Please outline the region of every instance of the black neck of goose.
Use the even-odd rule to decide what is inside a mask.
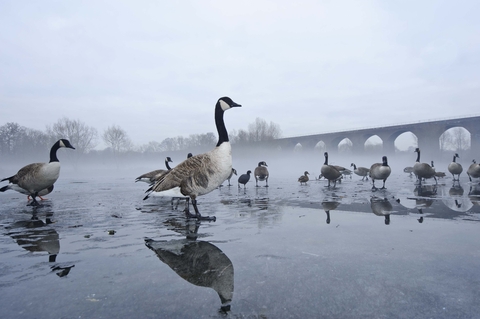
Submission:
[[[357,168],[355,164],[353,164],[354,170],[358,169]]]
[[[50,162],[59,162],[59,160],[56,155],[57,151],[60,147],[59,141],[57,141],[52,147],[50,151]]]
[[[453,158],[453,162],[456,162],[456,156],[454,154]]]
[[[324,165],[328,165],[328,155],[325,155],[325,160]]]
[[[388,166],[388,162],[387,158],[383,158],[382,161],[382,165],[384,166]]]
[[[420,151],[417,152],[417,157],[416,162],[420,162]]]
[[[165,164],[167,169],[170,170],[171,170],[171,166],[170,168],[169,163],[167,159],[165,159]]]
[[[218,142],[216,146],[220,146],[223,142],[229,142],[229,139],[227,131],[225,126],[223,117],[224,113],[218,102],[215,111],[215,123],[217,128],[217,132],[219,137]]]

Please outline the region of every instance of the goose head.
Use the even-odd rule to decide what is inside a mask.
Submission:
[[[59,147],[60,148],[64,148],[62,147],[68,148],[75,149],[71,143],[70,144],[69,140],[65,139],[61,139],[58,141]]]
[[[258,167],[259,167],[263,166],[268,167],[267,163],[264,161],[262,161],[258,163]]]
[[[241,107],[241,105],[234,102],[231,98],[227,97],[223,97],[219,99],[217,103],[217,108],[219,108],[223,111],[225,111],[233,107]]]

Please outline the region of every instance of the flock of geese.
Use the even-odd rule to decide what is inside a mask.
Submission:
[[[383,185],[381,189],[385,189],[385,183],[391,172],[387,157],[383,155],[381,163],[374,163],[370,168],[362,167],[357,167],[355,163],[350,163],[353,168],[353,173],[362,177],[362,181],[370,177],[373,183],[372,190],[377,190],[375,184],[375,180],[383,180]],[[446,176],[444,172],[436,172],[433,161],[429,164],[420,162],[420,149],[416,148],[414,152],[418,153],[414,167],[405,167],[403,172],[416,175],[417,183],[421,186],[422,181],[433,178],[437,184],[437,178]],[[333,182],[335,187],[337,181],[341,181],[344,176],[351,175],[352,171],[341,166],[328,164],[328,152],[324,152],[325,161],[321,169],[320,180],[323,176],[328,182],[327,187],[330,187],[330,183]],[[454,182],[459,181],[460,175],[463,171],[462,165],[455,160],[460,156],[455,152],[452,162],[448,166],[448,170],[452,175]],[[480,165],[474,159],[466,172],[471,182],[473,178],[480,178]],[[301,185],[309,182],[308,171],[305,171],[303,175],[297,178]]]
[[[232,166],[231,146],[224,120],[224,112],[232,108],[241,106],[228,97],[221,97],[215,105],[214,115],[218,138],[215,148],[205,153],[196,155],[188,154],[187,159],[172,168],[168,165],[172,161],[170,157],[165,158],[166,169],[152,171],[138,177],[135,181],[142,181],[151,184],[144,199],[148,199],[151,195],[164,196],[186,200],[185,212],[187,216],[201,220],[216,220],[215,216],[202,216],[197,207],[197,197],[208,193],[221,186],[226,179],[231,187],[230,180],[237,172]],[[35,206],[40,205],[35,198],[47,195],[52,191],[60,173],[60,165],[57,155],[58,149],[63,148],[75,149],[67,139],[60,139],[52,147],[50,151],[50,161],[46,163],[33,163],[22,168],[13,176],[0,180],[10,182],[0,189],[1,193],[11,189],[31,197],[32,201],[29,205]],[[373,185],[372,190],[376,190],[375,181],[382,180],[384,190],[386,181],[392,172],[386,156],[382,156],[382,163],[374,163],[370,168],[358,167],[352,162],[353,173],[365,179],[371,178]],[[423,180],[432,178],[436,180],[438,173],[432,165],[420,162],[420,149],[416,148],[417,159],[413,167],[407,167],[403,171],[415,174],[420,185]],[[325,161],[322,167],[320,176],[328,180],[328,188],[333,181],[333,187],[345,174],[351,174],[351,171],[343,167],[328,164],[328,153],[324,152]],[[266,161],[261,161],[255,169],[254,174],[257,188],[259,182],[265,182],[265,187],[268,187],[269,170]],[[462,166],[455,161],[459,156],[455,154],[452,161],[448,166],[448,170],[452,174],[454,181],[458,181],[459,177],[463,170]],[[467,171],[470,180],[480,177],[480,165],[473,161]],[[238,188],[242,183],[244,190],[250,178],[251,171],[250,170],[238,177]],[[306,184],[309,179],[309,174],[306,170],[298,180],[301,184]],[[190,201],[195,213],[190,213],[189,205]]]

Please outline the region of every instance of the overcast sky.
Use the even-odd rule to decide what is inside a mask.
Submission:
[[[11,121],[30,128],[43,130],[63,116],[80,120],[102,132],[111,124],[122,127],[136,145],[171,137],[214,132],[213,107],[219,97],[228,96],[244,106],[225,113],[227,130],[246,129],[257,117],[279,124],[284,137],[480,114],[480,1],[276,1],[37,1],[0,0],[0,126]]]

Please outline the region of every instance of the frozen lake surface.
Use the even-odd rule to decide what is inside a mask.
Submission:
[[[26,196],[11,191],[0,194],[0,222],[2,233],[0,240],[0,313],[2,318],[333,318],[470,318],[480,317],[480,209],[478,205],[480,187],[463,176],[459,186],[453,188],[451,178],[442,179],[436,188],[430,180],[422,189],[415,188],[414,179],[405,174],[393,174],[387,181],[387,190],[371,191],[371,181],[362,182],[358,176],[345,180],[335,188],[325,188],[326,181],[312,181],[301,187],[295,178],[271,178],[269,188],[258,187],[250,180],[246,190],[238,190],[236,184],[216,190],[198,200],[200,211],[205,215],[216,215],[216,222],[187,222],[182,213],[183,204],[173,211],[168,199],[153,198],[142,201],[147,184],[133,182],[134,177],[105,179],[60,177],[52,194],[36,209],[27,206]]]

